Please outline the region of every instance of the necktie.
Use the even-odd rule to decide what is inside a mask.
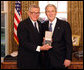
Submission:
[[[38,30],[36,25],[36,21],[34,24],[35,24],[35,29]]]
[[[52,32],[52,23],[50,23],[49,30],[50,31]]]

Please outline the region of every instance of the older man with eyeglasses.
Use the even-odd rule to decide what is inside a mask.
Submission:
[[[19,69],[40,69],[41,68],[40,55],[40,51],[44,50],[48,50],[53,47],[46,45],[42,46],[42,41],[43,39],[41,35],[41,22],[39,21],[38,20],[40,13],[40,8],[36,5],[31,5],[29,8],[28,15],[29,17],[21,22],[20,23],[17,29],[17,33],[19,40],[18,56],[17,59],[17,65]]]

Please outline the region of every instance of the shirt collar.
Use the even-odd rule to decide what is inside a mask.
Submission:
[[[30,18],[30,19],[34,26],[35,24],[34,23],[36,22],[37,24],[37,21],[34,21]]]
[[[55,25],[57,21],[57,18],[55,18],[51,23],[49,20],[49,24],[52,23],[52,25]]]

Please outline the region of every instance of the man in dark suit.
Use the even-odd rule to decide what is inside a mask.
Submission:
[[[45,59],[44,60],[45,68],[50,69],[64,69],[68,67],[71,63],[72,57],[72,38],[71,29],[69,23],[65,21],[61,20],[57,18],[56,17],[57,10],[55,6],[51,4],[50,4],[46,6],[45,11],[46,14],[49,20],[44,22],[42,26],[43,30],[42,28],[43,32],[43,36],[45,36],[45,31],[51,31],[52,33],[52,42],[51,46],[52,48],[47,51],[44,52],[44,57]]]
[[[29,8],[29,12],[28,13],[29,17],[23,21],[19,23],[17,30],[18,40],[19,38],[19,46],[18,50],[17,63],[18,68],[23,69],[40,69],[41,66],[39,65],[41,65],[40,60],[40,51],[43,50],[47,50],[52,47],[47,47],[47,45],[41,46],[42,44],[42,37],[40,31],[41,33],[41,23],[37,20],[39,17],[40,8],[36,5],[31,5]]]

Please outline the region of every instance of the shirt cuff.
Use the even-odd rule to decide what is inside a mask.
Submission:
[[[36,51],[39,52],[40,52],[40,46],[37,46]]]

